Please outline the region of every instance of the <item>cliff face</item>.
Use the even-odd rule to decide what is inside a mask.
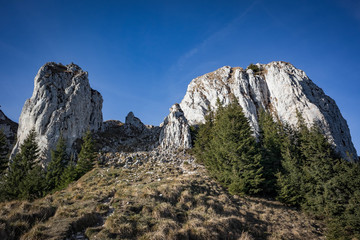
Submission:
[[[175,149],[177,148],[182,149],[186,149],[191,148],[191,139],[190,128],[188,122],[184,116],[184,114],[179,105],[180,104],[174,104],[170,109],[170,114],[165,118],[163,123],[162,123],[159,142],[161,148],[166,149]]]
[[[27,136],[30,131],[33,127],[38,135],[38,140],[39,146],[45,157],[49,157],[50,151],[56,144],[61,134],[67,142],[68,149],[70,149],[75,140],[80,137],[89,129],[95,131],[101,129],[103,120],[101,111],[103,99],[100,93],[90,88],[88,74],[75,64],[64,65],[53,63],[47,63],[41,67],[36,76],[34,82],[34,89],[32,97],[26,101],[23,107],[19,121],[19,128],[17,134],[17,141],[12,153],[15,154],[18,150],[20,145]]]
[[[17,123],[11,120],[0,110],[0,131],[1,129],[6,137],[7,149],[8,153],[11,149],[11,148],[15,142],[18,125]]]
[[[216,102],[218,98],[223,105],[229,104],[232,98],[236,98],[247,116],[256,136],[259,130],[257,113],[260,107],[272,113],[273,117],[293,126],[297,126],[297,110],[301,113],[305,121],[309,126],[314,123],[318,123],[338,152],[347,159],[356,158],[357,154],[352,142],[348,126],[334,100],[329,97],[307,77],[305,73],[288,63],[280,62],[274,62],[267,64],[257,64],[253,70],[247,70],[225,66],[211,73],[206,74],[195,79],[189,84],[187,91],[180,105],[176,104],[170,109],[170,114],[165,119],[163,125],[159,128],[149,129],[137,118],[132,113],[128,115],[124,129],[125,136],[140,135],[147,139],[154,138],[163,149],[176,148],[191,148],[191,139],[189,126],[204,122],[204,118],[210,108],[216,111]],[[70,152],[76,139],[80,138],[87,129],[97,131],[102,129],[102,97],[100,93],[90,88],[87,73],[75,64],[64,65],[53,63],[48,63],[41,67],[35,78],[33,96],[25,102],[20,118],[17,136],[17,141],[12,153],[13,156],[32,128],[37,132],[39,145],[46,158],[49,158],[50,149],[54,148],[61,134],[67,142],[67,146]],[[151,144],[151,148],[155,148],[157,144]]]
[[[345,120],[342,116],[334,100],[325,94],[322,89],[315,85],[302,70],[296,68],[291,64],[283,62],[272,62],[268,64],[256,64],[257,69],[253,70],[245,70],[241,68],[233,68],[226,66],[192,80],[183,99],[180,104],[185,116],[191,125],[204,122],[204,118],[209,108],[216,110],[217,97],[224,106],[230,103],[232,97],[236,98],[242,107],[245,114],[249,119],[256,136],[259,129],[257,111],[260,107],[272,113],[273,117],[296,127],[298,121],[296,111],[301,113],[305,121],[309,126],[316,122],[318,123],[330,141],[345,159],[349,159],[348,154],[354,158],[358,157],[352,142],[349,129]]]

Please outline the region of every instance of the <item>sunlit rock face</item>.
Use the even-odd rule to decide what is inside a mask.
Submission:
[[[19,121],[19,126],[17,134],[17,141],[13,151],[13,156],[18,150],[20,145],[27,136],[31,129],[35,129],[39,146],[46,160],[48,160],[50,155],[50,150],[54,148],[61,134],[66,141],[69,152],[75,140],[83,136],[84,132],[88,130],[95,131],[101,130],[103,121],[102,112],[102,104],[103,100],[101,94],[89,86],[88,73],[84,71],[78,66],[73,63],[65,66],[61,64],[50,62],[41,67],[34,80],[34,90],[31,98],[26,101],[23,107]]]
[[[191,141],[190,128],[188,123],[185,117],[183,112],[178,104],[174,104],[170,109],[170,113],[164,120],[161,126],[160,139],[159,138],[160,147],[164,149],[175,149],[173,148],[182,149],[187,149],[191,147]]]
[[[237,99],[250,123],[250,124],[256,136],[259,130],[258,121],[258,109],[262,108],[271,113],[275,119],[288,123],[293,126],[297,126],[297,110],[301,113],[305,121],[309,126],[316,122],[321,128],[324,133],[342,156],[348,160],[356,158],[357,154],[352,142],[348,126],[334,100],[325,94],[321,88],[314,84],[302,70],[296,68],[289,63],[281,62],[272,62],[268,64],[256,64],[258,71],[248,70],[226,66],[192,80],[183,99],[180,104],[186,118],[190,125],[202,123],[205,121],[205,116],[209,109],[216,110],[216,103],[218,98],[223,105],[228,105],[233,97]]]

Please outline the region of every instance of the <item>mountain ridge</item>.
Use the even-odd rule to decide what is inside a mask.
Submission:
[[[276,61],[266,64],[250,65],[252,69],[246,68],[225,66],[216,70],[193,79],[189,84],[186,92],[176,111],[184,113],[184,129],[191,125],[202,123],[209,107],[215,111],[218,97],[222,105],[228,105],[233,96],[237,99],[250,123],[255,135],[258,135],[258,112],[260,108],[270,111],[274,118],[295,127],[297,123],[297,112],[301,113],[308,126],[317,123],[342,157],[348,160],[357,160],[357,153],[352,142],[349,128],[334,100],[327,96],[322,89],[313,83],[303,71],[286,62]],[[97,131],[102,130],[102,95],[90,87],[87,73],[75,64],[64,65],[51,62],[41,67],[34,81],[34,89],[32,97],[25,102],[19,121],[19,127],[17,135],[17,142],[12,153],[12,157],[31,128],[35,128],[39,136],[41,149],[47,152],[45,158],[49,158],[49,149],[53,148],[61,134],[66,138],[70,137],[67,143],[68,151],[73,152],[75,140],[81,138],[86,129]],[[186,130],[178,136],[184,143],[175,145],[190,148],[190,132]],[[167,136],[176,135],[182,127],[176,129],[172,126]],[[179,140],[172,139],[169,143],[174,143]],[[160,133],[161,139],[165,138]],[[90,99],[85,101],[81,99]]]
[[[215,176],[201,163],[195,161],[192,150],[192,125],[202,123],[194,121],[205,117],[209,105],[215,111],[217,99],[224,106],[230,103],[235,95],[253,129],[255,136],[258,110],[262,108],[273,114],[274,119],[283,120],[287,115],[281,115],[284,111],[291,112],[290,117],[298,110],[297,106],[303,107],[305,119],[326,120],[320,108],[328,108],[329,113],[335,109],[334,121],[321,125],[325,129],[340,126],[339,131],[345,127],[344,135],[348,136],[347,141],[351,141],[349,130],[335,102],[324,94],[322,90],[310,81],[303,71],[283,62],[273,62],[267,67],[261,64],[250,65],[248,69],[225,67],[199,77],[191,82],[182,102],[171,107],[169,114],[159,126],[146,125],[130,111],[124,123],[114,120],[102,122],[102,98],[100,93],[90,88],[87,73],[75,64],[66,65],[51,63],[47,63],[40,69],[35,81],[33,97],[25,103],[21,117],[22,128],[18,131],[19,139],[26,137],[24,129],[34,129],[40,138],[56,142],[64,126],[60,124],[65,118],[68,132],[75,133],[67,144],[71,151],[79,152],[81,138],[86,126],[93,123],[93,138],[96,152],[95,167],[90,171],[64,189],[43,193],[43,197],[32,202],[16,201],[0,203],[0,238],[19,239],[193,239],[238,239],[242,240],[263,239],[325,239],[326,228],[323,221],[314,219],[296,210],[274,200],[231,195],[224,184],[214,180]],[[322,96],[320,103],[325,103],[328,99],[328,105],[318,106],[310,101],[304,91],[317,96]],[[68,105],[84,106],[89,98],[91,104],[79,111]],[[81,127],[71,123],[84,116]],[[68,106],[69,115],[63,119],[64,106]],[[53,146],[48,142],[41,147],[50,150]],[[287,83],[287,88],[275,87]],[[276,99],[276,91],[281,91],[280,95]],[[254,138],[251,147],[257,146]],[[350,174],[351,181],[357,179]],[[58,88],[56,84],[67,86]],[[66,166],[74,166],[72,161]],[[315,121],[308,121],[308,126]],[[91,100],[95,93],[95,101]]]

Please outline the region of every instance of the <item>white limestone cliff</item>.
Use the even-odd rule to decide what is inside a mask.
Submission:
[[[186,149],[191,148],[191,142],[190,127],[185,117],[183,112],[178,104],[174,104],[170,109],[170,113],[164,120],[164,122],[160,125],[161,129],[159,141],[161,149],[172,149],[176,148],[181,149]]]
[[[318,123],[329,140],[334,145],[336,150],[345,158],[350,160],[348,154],[354,159],[358,157],[352,142],[348,126],[334,100],[325,94],[322,89],[315,85],[302,70],[296,68],[291,64],[283,62],[272,62],[268,64],[256,64],[259,70],[255,73],[252,69],[245,70],[239,67],[233,68],[226,66],[192,80],[183,99],[180,104],[186,118],[191,125],[202,123],[209,108],[216,110],[217,97],[223,105],[228,105],[233,95],[242,107],[245,114],[249,119],[255,134],[258,133],[257,109],[262,108],[271,112],[273,117],[294,126],[298,125],[296,111],[300,112],[306,122],[309,126],[316,122]]]
[[[13,156],[18,150],[20,145],[27,136],[30,130],[34,128],[37,134],[38,142],[40,149],[48,160],[50,155],[50,150],[54,148],[61,134],[66,141],[68,149],[71,149],[75,140],[82,137],[85,131],[89,130],[96,131],[101,129],[103,120],[102,115],[102,104],[103,100],[101,94],[95,90],[91,89],[88,78],[88,73],[84,71],[78,66],[73,63],[65,66],[61,64],[50,62],[40,68],[34,80],[34,90],[31,98],[26,101],[23,107],[19,121],[19,126],[17,134],[17,141],[12,153]]]

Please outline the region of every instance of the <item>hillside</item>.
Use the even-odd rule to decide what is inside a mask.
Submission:
[[[322,222],[312,219],[300,212],[275,201],[251,197],[230,196],[226,190],[210,178],[202,165],[196,164],[191,156],[183,152],[173,154],[156,151],[151,152],[113,153],[102,154],[101,158],[106,164],[96,168],[91,171],[65,189],[54,193],[33,202],[21,201],[14,201],[0,204],[0,239],[7,239],[167,239],[311,239],[324,239],[324,226]]]
[[[103,122],[102,109],[103,99],[101,94],[90,87],[88,73],[75,64],[64,65],[51,62],[41,67],[35,77],[33,95],[25,102],[20,118],[16,141],[10,157],[1,159],[3,169],[0,180],[1,199],[0,208],[0,239],[326,239],[358,239],[359,233],[360,166],[347,124],[335,102],[310,80],[304,72],[285,62],[272,62],[268,64],[250,64],[247,69],[224,67],[192,80],[181,103],[172,105],[160,126],[146,125],[130,111],[124,123],[115,119]],[[15,199],[26,199],[34,201],[19,201]]]

